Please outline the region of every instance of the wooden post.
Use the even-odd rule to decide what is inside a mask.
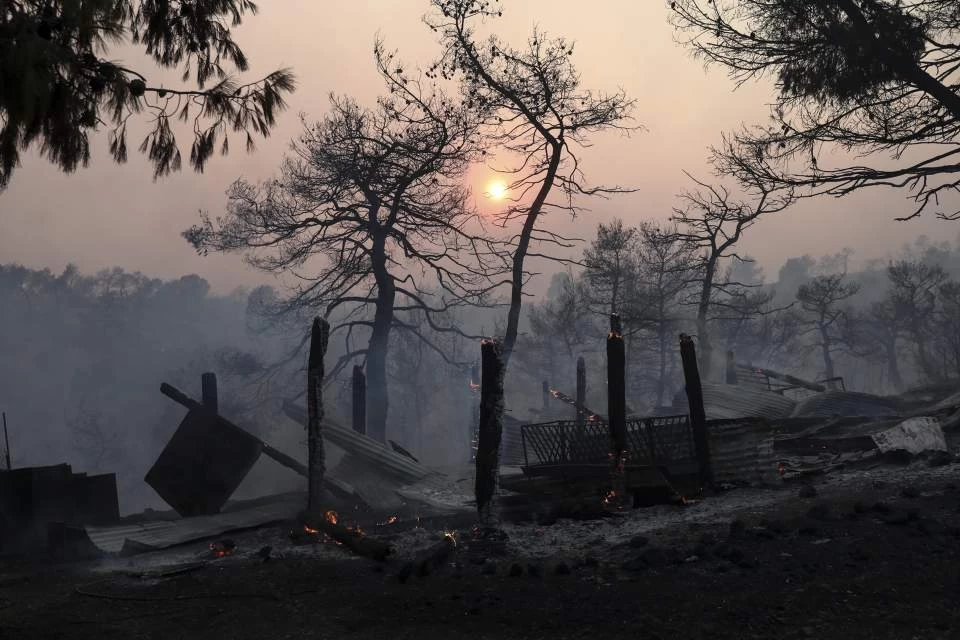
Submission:
[[[353,369],[352,386],[352,427],[355,432],[362,434],[366,434],[366,383],[365,376],[360,365],[355,365]]]
[[[618,504],[625,498],[625,468],[627,455],[625,381],[625,348],[619,316],[611,313],[610,320],[611,325],[607,340],[608,425],[612,448],[612,460],[613,496]]]
[[[218,413],[218,397],[217,382],[215,373],[210,372],[202,374],[201,380],[202,386],[201,401],[205,408],[216,414]]]
[[[582,356],[577,359],[576,372],[576,420],[579,425],[583,425],[586,419],[585,412],[586,377],[585,364],[584,358]]]
[[[690,423],[693,433],[697,456],[701,482],[710,487],[713,481],[710,463],[709,446],[706,428],[706,420],[702,388],[697,362],[695,348],[692,338],[685,334],[680,334],[680,349],[685,381],[686,393],[688,398]]]
[[[738,384],[734,353],[731,349],[727,351],[726,374],[726,383],[729,384],[734,385]]]
[[[310,351],[308,361],[307,394],[308,424],[308,497],[307,514],[317,514],[321,512],[320,502],[322,494],[325,461],[321,427],[324,411],[322,392],[324,373],[324,357],[327,349],[329,337],[329,324],[325,319],[317,317],[312,324]]]
[[[8,471],[12,470],[11,457],[8,434],[6,415],[4,411],[2,414],[2,419],[4,432],[5,448],[5,458],[6,466]]]
[[[475,493],[479,520],[481,525],[488,528],[499,528],[499,520],[495,502],[499,483],[499,453],[502,435],[502,419],[504,410],[503,385],[504,377],[503,344],[497,339],[486,339],[481,342],[481,398],[478,443],[476,459]]]

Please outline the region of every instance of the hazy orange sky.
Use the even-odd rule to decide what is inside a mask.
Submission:
[[[325,113],[329,91],[350,94],[369,105],[382,88],[373,66],[372,45],[378,31],[408,64],[427,64],[437,51],[434,35],[421,23],[426,1],[285,0],[261,3],[261,13],[239,28],[237,38],[252,61],[251,78],[281,66],[293,66],[300,84],[271,139],[260,143],[257,153],[248,156],[237,143],[228,157],[215,157],[203,176],[188,170],[153,184],[149,167],[135,151],[140,139],[131,139],[131,162],[116,167],[107,155],[105,134],[94,142],[92,167],[69,176],[29,154],[0,201],[0,261],[59,270],[70,261],[86,271],[117,265],[165,278],[198,272],[220,291],[265,281],[234,257],[198,257],[179,235],[204,209],[215,215],[224,209],[224,190],[234,178],[260,179],[272,176],[291,139],[300,132],[299,111],[317,119]],[[558,219],[558,228],[588,238],[597,224],[618,215],[629,223],[669,217],[676,193],[687,186],[683,168],[704,177],[707,146],[718,141],[721,131],[765,119],[772,94],[769,85],[747,85],[736,92],[721,68],[707,70],[674,41],[664,2],[657,0],[603,0],[586,9],[583,2],[572,0],[509,0],[496,28],[501,36],[519,45],[536,22],[551,35],[561,35],[577,41],[575,59],[585,87],[600,90],[622,88],[638,101],[634,117],[649,130],[626,139],[616,135],[597,137],[595,147],[584,156],[587,175],[593,182],[636,186],[638,193],[594,202],[592,211],[572,222]],[[852,246],[858,258],[878,257],[921,234],[951,241],[960,231],[960,223],[939,222],[930,215],[907,224],[892,221],[911,206],[901,193],[880,191],[851,198],[811,201],[761,223],[750,231],[743,245],[773,278],[785,258],[806,253],[821,255]],[[479,171],[473,190],[484,192],[491,176]],[[183,153],[189,155],[189,136],[181,135]],[[147,76],[159,77],[147,66]]]

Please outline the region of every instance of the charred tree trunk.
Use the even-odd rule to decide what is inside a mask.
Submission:
[[[896,391],[899,392],[903,390],[904,386],[901,374],[899,368],[896,340],[895,338],[890,338],[885,342],[884,349],[885,349],[889,376],[891,383]]]
[[[329,338],[329,324],[325,319],[317,317],[313,322],[308,363],[307,396],[308,422],[308,507],[306,511],[310,514],[319,513],[323,486],[323,478],[325,471],[325,458],[321,427],[324,411],[322,392],[324,373],[324,360]]]
[[[697,365],[696,351],[692,338],[685,334],[680,334],[680,348],[685,380],[686,392],[688,398],[691,428],[693,432],[701,481],[708,486],[712,485],[712,473],[710,463],[709,446],[706,428],[706,420],[701,381]]]
[[[377,239],[372,254],[373,270],[377,287],[377,296],[373,328],[368,348],[366,364],[367,380],[367,436],[386,445],[387,439],[388,393],[387,368],[387,358],[390,333],[392,328],[396,290],[394,281],[386,266],[385,239]]]
[[[503,358],[504,368],[508,365],[518,334],[523,295],[524,263],[535,227],[537,219],[553,186],[563,155],[564,146],[560,140],[550,139],[551,155],[543,181],[532,203],[527,211],[523,226],[519,235],[518,243],[513,255],[511,281],[511,298],[503,344]]]
[[[361,366],[355,365],[353,369],[352,384],[352,427],[355,432],[362,434],[366,434],[366,379]]]
[[[828,389],[835,389],[835,384],[832,379],[835,377],[835,368],[831,352],[831,342],[828,330],[825,326],[821,326],[820,332],[821,334],[821,351],[825,369],[824,379],[829,381],[825,384]]]
[[[489,528],[499,528],[499,521],[495,502],[499,483],[499,454],[502,435],[502,420],[504,408],[503,388],[504,372],[503,345],[497,339],[488,339],[481,342],[481,397],[478,445],[476,460],[475,493],[480,524]]]
[[[577,358],[576,375],[576,420],[579,425],[583,425],[586,419],[585,410],[584,412],[586,389],[586,375],[584,358],[582,356]]]
[[[737,385],[738,383],[734,353],[731,349],[727,351],[726,372],[726,383],[732,385]]]
[[[610,318],[611,326],[607,341],[608,415],[608,424],[612,448],[612,488],[614,497],[621,499],[625,497],[626,488],[625,477],[625,468],[627,455],[626,418],[625,359],[625,348],[619,316],[613,313]]]
[[[712,369],[712,344],[709,333],[708,318],[712,297],[713,281],[715,276],[716,266],[715,260],[711,259],[706,263],[697,311],[697,336],[700,348],[699,370],[705,380],[710,380]]]
[[[548,413],[549,408],[550,394],[550,389],[549,384],[547,380],[543,380],[541,385],[542,403],[542,413],[545,420]]]
[[[218,414],[218,399],[217,382],[215,373],[209,372],[203,374],[201,379],[202,387],[202,403],[212,414]]]

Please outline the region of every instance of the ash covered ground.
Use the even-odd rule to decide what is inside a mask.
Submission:
[[[551,525],[505,524],[506,544],[475,540],[463,508],[469,483],[449,482],[445,491],[435,487],[432,499],[451,507],[445,515],[366,523],[366,532],[391,542],[395,552],[385,564],[359,558],[337,544],[304,533],[295,522],[282,523],[230,535],[234,552],[213,559],[208,540],[139,556],[60,565],[8,564],[0,581],[0,630],[11,637],[48,638],[333,638],[582,638],[586,634],[622,638],[960,638],[960,572],[960,463],[933,465],[919,460],[907,465],[878,465],[870,469],[837,471],[804,485],[790,484],[770,489],[737,489],[706,496],[687,505],[643,508],[592,521],[560,520]],[[404,565],[451,531],[458,532],[456,550],[428,574],[398,579]]]

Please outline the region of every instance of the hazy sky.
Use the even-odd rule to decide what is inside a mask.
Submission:
[[[272,176],[292,137],[300,133],[299,111],[318,119],[326,109],[328,92],[347,93],[370,105],[382,88],[373,67],[372,46],[378,31],[408,64],[427,64],[437,51],[434,34],[421,23],[426,1],[287,0],[261,3],[261,13],[238,30],[237,37],[252,61],[251,77],[284,65],[294,67],[300,84],[271,139],[260,143],[257,153],[247,156],[237,140],[229,157],[215,157],[203,176],[188,170],[153,184],[149,167],[135,150],[140,138],[131,139],[131,162],[116,167],[106,152],[105,134],[95,142],[91,167],[69,176],[29,154],[6,192],[0,195],[0,261],[58,270],[71,261],[86,271],[117,265],[164,278],[199,272],[219,291],[265,281],[234,257],[198,257],[179,235],[204,209],[215,215],[224,209],[224,190],[234,178],[262,179]],[[682,169],[704,176],[707,145],[717,142],[721,131],[765,119],[771,94],[769,85],[747,85],[736,92],[720,67],[706,70],[674,41],[664,2],[657,0],[605,0],[588,4],[575,0],[509,0],[496,29],[501,36],[519,45],[536,22],[551,35],[563,35],[577,42],[575,57],[585,87],[601,90],[622,87],[637,100],[636,120],[649,130],[626,139],[615,135],[596,138],[596,146],[584,155],[586,175],[594,182],[633,186],[638,193],[595,203],[592,211],[572,222],[562,220],[562,230],[577,229],[581,237],[591,235],[597,222],[619,215],[630,223],[669,216],[677,193],[687,185]],[[898,192],[878,191],[852,198],[811,201],[759,224],[747,235],[744,246],[772,277],[786,257],[807,253],[819,255],[852,246],[860,259],[879,256],[922,233],[952,241],[960,230],[960,224],[935,221],[932,215],[907,224],[892,221],[911,205]],[[473,189],[482,193],[490,179],[486,172],[479,172]],[[183,153],[189,155],[189,136],[181,135]],[[147,76],[158,77],[150,66],[145,68]]]

